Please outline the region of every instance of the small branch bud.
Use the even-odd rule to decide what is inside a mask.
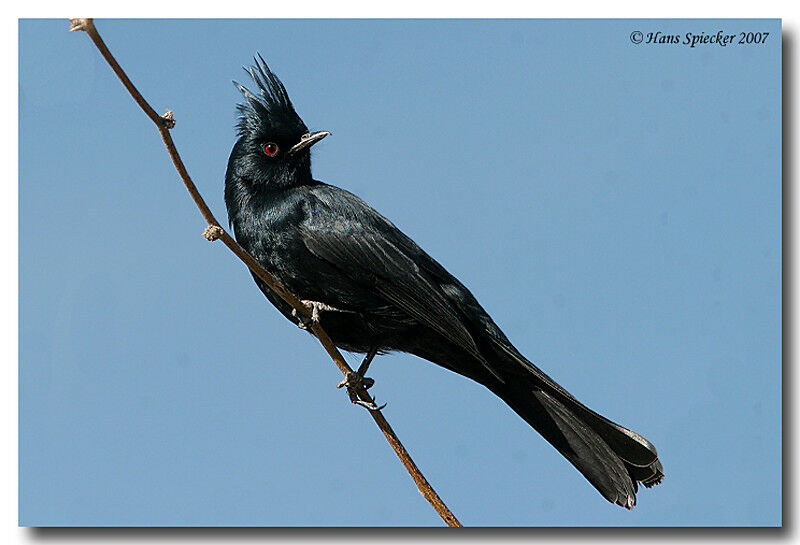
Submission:
[[[204,230],[203,235],[208,241],[214,241],[221,237],[224,232],[220,226],[216,225],[210,225]]]
[[[161,117],[162,123],[165,128],[170,129],[174,128],[175,124],[174,116],[173,111],[167,110]]]
[[[69,31],[88,31],[93,25],[93,20],[90,18],[69,18],[70,26]]]

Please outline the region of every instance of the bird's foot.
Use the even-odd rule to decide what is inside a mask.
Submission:
[[[311,316],[305,316],[300,314],[296,309],[292,309],[292,316],[298,320],[298,327],[305,330],[310,329],[313,323],[319,323],[321,311],[339,311],[339,309],[320,302],[308,300],[301,300],[301,302],[306,308],[310,312]]]
[[[366,390],[372,387],[375,383],[374,379],[368,377],[364,377],[355,372],[349,372],[347,377],[337,384],[337,388],[341,388],[345,387],[355,389],[361,386]]]
[[[363,376],[356,372],[349,372],[344,380],[337,384],[337,388],[346,387],[349,399],[353,403],[362,406],[370,410],[380,410],[386,406],[386,404],[379,406],[372,402],[364,401],[360,399],[357,392],[360,386],[367,390],[373,386],[375,381],[371,378]]]
[[[306,330],[310,330],[312,323],[312,318],[300,314],[297,309],[292,308],[292,315],[297,321],[297,326],[301,329]]]

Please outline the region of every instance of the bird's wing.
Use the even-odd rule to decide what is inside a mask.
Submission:
[[[481,357],[475,342],[463,323],[463,319],[430,278],[411,258],[400,250],[391,240],[391,233],[374,231],[362,223],[350,224],[347,229],[303,226],[301,233],[303,241],[311,253],[335,267],[367,288],[374,289],[377,294],[415,319],[433,329],[455,344],[465,349],[477,357]]]

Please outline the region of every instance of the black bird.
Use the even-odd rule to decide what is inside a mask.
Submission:
[[[630,509],[635,505],[638,481],[648,487],[660,483],[664,474],[655,448],[647,439],[591,411],[522,355],[507,338],[467,288],[393,224],[352,193],[313,179],[311,171],[310,147],[331,133],[324,131],[310,132],[295,110],[284,87],[260,56],[248,71],[258,89],[257,95],[235,82],[245,101],[239,105],[238,139],[233,148],[226,172],[225,201],[237,241],[287,288],[306,303],[337,346],[345,350],[367,355],[356,376],[348,377],[349,390],[359,381],[369,387],[372,381],[362,376],[375,354],[398,350],[414,354],[480,383],[502,399],[576,467],[607,500]],[[264,295],[289,319],[301,326],[309,324],[298,319],[292,308],[255,277]]]

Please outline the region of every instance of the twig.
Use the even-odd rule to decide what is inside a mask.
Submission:
[[[279,282],[233,239],[221,226],[203,199],[189,175],[174,144],[169,131],[175,124],[172,111],[168,110],[163,116],[159,116],[134,86],[107,47],[100,36],[91,18],[71,18],[69,31],[85,31],[133,98],[149,118],[155,123],[170,156],[188,191],[208,224],[203,234],[209,241],[220,240],[259,278],[302,316],[310,317],[310,312],[302,302]],[[462,526],[431,486],[413,461],[393,430],[379,410],[369,410],[370,414],[418,487],[419,491],[448,525],[452,527]],[[353,371],[344,359],[330,338],[317,321],[311,321],[311,330],[342,373],[346,378]],[[364,388],[359,386],[356,393],[361,400],[370,403],[375,403]]]

